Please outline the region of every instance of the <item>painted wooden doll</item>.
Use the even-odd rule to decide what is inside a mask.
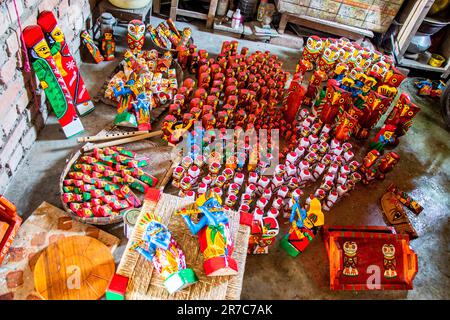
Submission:
[[[197,198],[195,203],[184,208],[179,211],[191,231],[194,235],[198,235],[198,239],[200,246],[200,250],[204,257],[204,269],[207,276],[216,276],[235,275],[238,271],[237,261],[231,257],[234,249],[234,245],[229,226],[229,219],[227,214],[222,208],[220,196],[212,191],[208,191]],[[196,224],[190,215],[198,215],[198,221]]]
[[[134,53],[132,54],[136,54],[140,52],[144,44],[145,38],[145,24],[140,20],[136,19],[129,22],[128,27],[127,42],[129,49]]]
[[[296,119],[296,115],[301,105],[306,92],[306,88],[301,84],[303,77],[299,74],[295,74],[299,76],[293,79],[287,92],[286,103],[287,110],[284,114],[284,117],[287,122],[292,122]]]
[[[105,32],[102,39],[102,49],[105,60],[109,61],[114,60],[115,56],[115,42],[114,37],[112,32]]]
[[[34,25],[26,27],[23,31],[23,35],[27,49],[30,51],[32,66],[49,101],[61,126],[66,137],[70,137],[84,131],[83,126],[76,112],[71,96],[55,62],[40,26]]]
[[[86,47],[96,63],[100,63],[100,62],[104,61],[104,59],[99,49],[88,32],[87,31],[83,31],[80,35],[83,43]]]
[[[70,93],[76,109],[81,116],[85,115],[94,110],[94,107],[79,70],[66,42],[65,37],[54,15],[51,11],[42,11],[39,15],[37,21],[45,35],[50,48],[51,53],[60,73],[63,78]]]
[[[277,219],[271,216],[267,216],[259,220],[254,220],[252,224],[252,229],[251,234],[249,240],[248,250],[248,254],[269,254],[269,246],[273,244],[279,232],[279,225]]]
[[[312,240],[313,240],[319,229],[324,223],[324,216],[321,210],[321,203],[317,198],[313,198],[310,203],[308,211],[300,207],[299,199],[292,198],[294,200],[290,217],[291,228],[289,230],[288,234],[284,237],[280,243],[281,248],[285,250],[290,256],[296,257],[299,253],[303,252]]]
[[[179,245],[165,225],[161,223],[160,218],[151,213],[147,213],[142,220],[144,231],[143,239],[132,244],[131,248],[137,251],[147,259],[152,262],[155,268],[164,280],[164,286],[170,294],[181,290],[198,281],[197,277],[191,268],[187,268],[185,256]]]

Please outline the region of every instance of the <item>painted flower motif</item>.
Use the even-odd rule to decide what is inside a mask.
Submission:
[[[70,70],[74,70],[76,66],[75,61],[71,60],[72,61],[68,61],[66,64],[67,69]]]

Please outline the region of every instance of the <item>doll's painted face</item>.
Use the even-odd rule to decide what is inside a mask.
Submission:
[[[58,27],[60,26],[56,26],[51,33],[51,36],[55,42],[59,43],[64,42],[64,34],[60,28]]]
[[[145,29],[145,25],[142,21],[138,20],[132,20],[128,25],[128,35],[136,41],[140,40],[144,35]]]
[[[36,44],[33,48],[33,49],[39,57],[43,58],[44,59],[48,58],[50,55],[50,49],[46,41],[44,40],[42,40]]]

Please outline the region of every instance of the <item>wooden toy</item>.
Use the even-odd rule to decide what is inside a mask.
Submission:
[[[249,241],[248,252],[250,254],[269,254],[269,246],[275,242],[276,237],[279,232],[279,225],[276,217],[271,216],[267,216],[260,219],[254,219],[251,225],[251,233]]]
[[[136,250],[148,260],[152,262],[155,268],[164,280],[164,285],[170,294],[180,290],[198,281],[193,269],[187,268],[184,254],[180,247],[166,226],[162,224],[160,218],[153,213],[147,213],[141,222],[145,226],[140,226],[145,229],[142,240],[136,242],[131,245],[131,249]],[[150,193],[155,193],[155,191],[150,191]],[[147,193],[146,197],[150,197]]]
[[[36,25],[26,27],[23,31],[23,35],[26,46],[30,53],[32,66],[49,101],[56,115],[64,133],[67,138],[80,133],[84,130],[82,123],[78,117],[70,94],[62,76],[53,58],[49,47],[44,37],[41,27]]]
[[[129,22],[127,29],[128,30],[127,37],[127,43],[129,48],[133,54],[136,54],[140,52],[144,44],[145,38],[145,25],[141,20],[135,19]]]
[[[37,22],[46,36],[47,42],[49,44],[51,53],[58,69],[65,83],[72,98],[73,103],[76,109],[81,116],[85,115],[94,110],[94,106],[88,93],[79,70],[66,42],[65,37],[54,15],[51,11],[42,11],[38,17]]]
[[[106,291],[106,300],[124,300],[125,293],[128,285],[129,279],[128,277],[125,277],[116,273],[117,274],[114,274],[110,282]]]
[[[385,178],[385,174],[391,171],[394,167],[400,160],[400,156],[396,153],[392,151],[387,153],[380,159],[380,162],[377,168],[376,174],[376,178],[380,180],[382,180]]]
[[[86,47],[96,63],[100,63],[100,62],[104,61],[104,57],[102,56],[101,52],[95,43],[90,35],[87,31],[82,31],[80,35],[83,43]]]
[[[321,210],[321,205],[318,199],[314,198],[310,200],[308,212],[307,210],[301,208],[298,199],[293,198],[293,206],[291,212],[290,219],[291,227],[287,235],[281,240],[280,245],[289,255],[296,257],[299,253],[303,252],[316,235],[319,229],[324,223],[324,216]]]
[[[12,244],[20,226],[23,221],[17,213],[17,207],[2,195],[0,195],[0,265],[8,252]]]
[[[402,191],[396,186],[393,183],[388,186],[387,191],[394,193],[397,198],[400,202],[414,213],[417,215],[420,214],[423,209],[423,207],[415,200],[406,193],[406,192]]]
[[[380,200],[386,222],[388,225],[393,226],[398,233],[402,234],[406,234],[412,239],[416,239],[418,236],[399,200],[397,198],[393,192],[387,192],[382,196]]]
[[[109,32],[105,32],[104,36],[103,34],[101,49],[102,48],[103,55],[106,61],[109,61],[114,60],[115,56],[115,42],[114,38],[113,33]]]
[[[198,238],[200,246],[200,250],[203,254],[204,258],[204,269],[207,276],[212,276],[235,275],[238,271],[238,267],[236,261],[231,257],[234,247],[228,224],[228,217],[221,205],[222,201],[216,193],[208,190],[206,193],[198,197],[194,204],[187,206],[177,212],[182,216],[188,227],[194,235],[198,234]],[[191,215],[199,215],[199,219],[197,223],[192,220]]]
[[[413,281],[418,269],[417,254],[409,247],[409,236],[401,234],[396,234],[392,227],[383,227],[371,226],[367,227],[339,226],[324,226],[323,234],[330,265],[330,290],[413,290]]]

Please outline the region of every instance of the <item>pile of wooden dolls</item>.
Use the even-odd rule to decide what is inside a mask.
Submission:
[[[100,217],[107,217],[120,215],[122,211],[131,208],[136,208],[141,206],[141,202],[132,189],[144,194],[149,188],[157,183],[157,179],[141,169],[148,165],[148,159],[137,156],[135,152],[127,150],[121,147],[107,147],[102,149],[98,148],[94,148],[92,154],[85,154],[74,164],[63,182],[63,202],[67,204],[72,212],[83,218]]]
[[[161,22],[155,29],[150,24],[148,27],[148,31],[153,42],[158,46],[165,49],[170,50],[179,50],[183,47],[187,46],[191,39],[192,34],[192,30],[188,27],[185,28],[180,32],[176,27],[172,20],[169,17],[165,22]]]
[[[145,38],[145,26],[140,20],[134,20],[130,22],[128,29],[128,48],[124,55],[124,59],[121,65],[123,70],[118,71],[111,79],[105,91],[105,97],[118,103],[117,110],[118,113],[115,119],[115,125],[137,128],[141,131],[147,131],[151,129],[151,114],[152,110],[165,104],[172,99],[178,88],[177,73],[172,63],[173,59],[169,51],[161,55],[157,50],[142,50]]]
[[[394,151],[380,155],[386,145],[398,143],[398,138],[406,133],[414,116],[419,110],[403,92],[380,131],[371,142],[371,149],[360,163],[354,160],[352,146],[348,141],[352,135],[359,139],[368,139],[371,130],[391,105],[400,84],[405,77],[395,67],[389,58],[375,51],[370,51],[344,39],[322,39],[313,36],[309,38],[286,95],[280,94],[285,86],[288,74],[281,69],[282,63],[268,52],[256,52],[249,55],[245,47],[238,55],[236,42],[224,42],[220,56],[215,59],[208,59],[208,53],[203,50],[194,51],[183,65],[196,76],[197,81],[187,78],[176,96],[163,125],[164,136],[170,143],[177,144],[183,134],[189,150],[173,173],[173,185],[180,189],[180,196],[195,197],[213,189],[222,198],[225,206],[240,212],[242,222],[253,226],[248,253],[266,253],[279,231],[277,216],[289,217],[292,226],[281,245],[291,256],[302,252],[324,222],[322,209],[327,211],[345,194],[354,189],[358,182],[369,183],[376,178],[383,179],[400,159]],[[259,129],[279,129],[287,144],[281,151],[273,140],[266,143],[272,150],[272,154],[258,152],[258,142],[238,138],[243,130],[259,132]],[[232,128],[231,141],[238,149],[226,154],[216,153],[205,141],[223,141],[230,137],[225,128]],[[304,210],[300,204],[306,187],[312,185],[320,181],[314,192],[306,195]],[[302,85],[305,73],[315,67],[307,88]],[[202,126],[199,130],[193,123],[200,119]],[[321,92],[320,87],[325,80],[329,80]],[[277,163],[279,150],[283,162]],[[210,131],[218,128],[211,138]],[[273,165],[274,172],[266,171]]]

